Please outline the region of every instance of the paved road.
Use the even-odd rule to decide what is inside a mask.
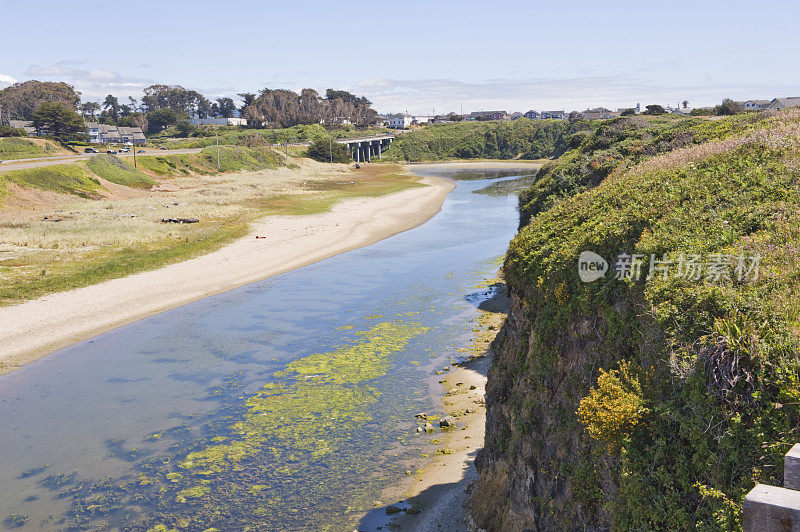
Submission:
[[[94,157],[99,154],[73,154],[75,155],[56,156],[25,159],[6,160],[0,164],[0,172],[13,170],[34,168],[38,167],[61,164],[84,160]],[[136,156],[185,154],[198,153],[202,150],[200,149],[162,150],[149,148],[144,148],[144,153],[137,152]],[[133,157],[134,153],[127,153],[117,154],[117,157]]]

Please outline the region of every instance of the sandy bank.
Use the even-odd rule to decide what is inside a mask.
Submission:
[[[429,185],[375,198],[358,198],[337,203],[329,213],[307,216],[270,216],[253,225],[247,236],[213,253],[158,269],[104,282],[100,284],[45,296],[35,300],[0,309],[0,373],[7,372],[58,349],[139,319],[212,295],[292,270],[359,247],[365,246],[420,225],[439,211],[446,195],[454,186],[451,182],[436,178],[426,178],[422,182]]]
[[[365,516],[357,527],[358,532],[370,532],[385,529],[414,532],[459,532],[472,529],[467,509],[471,486],[479,478],[474,463],[479,450],[483,447],[486,424],[485,393],[488,372],[492,362],[491,343],[498,333],[507,315],[509,300],[503,287],[478,307],[484,312],[478,317],[469,351],[469,359],[435,376],[445,392],[442,402],[443,412],[454,419],[455,426],[442,430],[435,419],[431,423],[436,427],[433,433],[423,433],[418,436],[437,443],[434,448],[445,451],[423,459],[421,468],[401,481],[387,488],[381,495],[383,502],[403,510],[390,516],[386,506],[380,506]],[[417,420],[421,424],[426,420]]]

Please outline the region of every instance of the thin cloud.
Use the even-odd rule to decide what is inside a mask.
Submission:
[[[622,76],[589,76],[566,79],[539,78],[529,79],[493,79],[478,81],[463,81],[447,79],[427,79],[405,80],[379,78],[359,81],[350,87],[351,91],[366,95],[380,112],[408,111],[414,113],[429,114],[435,109],[437,113],[468,111],[501,109],[509,111],[544,110],[582,110],[588,107],[603,106],[613,109],[653,103],[676,106],[685,99],[695,106],[715,104],[727,97],[739,99],[768,98],[800,93],[800,87],[751,84],[665,87]]]
[[[32,78],[50,81],[63,81],[71,84],[80,92],[83,100],[88,101],[101,99],[108,94],[114,94],[119,97],[125,97],[131,95],[137,96],[141,94],[143,88],[153,83],[150,79],[126,76],[116,72],[99,68],[91,69],[85,69],[74,66],[81,63],[77,61],[60,61],[51,65],[31,65],[24,74]]]
[[[9,75],[4,74],[0,74],[0,84],[13,84],[17,82],[17,80],[11,76]]]

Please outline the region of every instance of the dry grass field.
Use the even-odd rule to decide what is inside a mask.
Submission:
[[[416,177],[402,173],[398,165],[368,165],[358,170],[348,165],[319,163],[303,158],[290,158],[277,168],[212,175],[194,174],[166,177],[149,171],[146,177],[156,184],[146,189],[140,181],[132,186],[121,185],[89,173],[83,162],[61,171],[65,175],[77,166],[91,177],[80,182],[85,189],[66,194],[50,185],[24,186],[29,182],[0,174],[0,305],[12,304],[49,293],[92,284],[111,278],[151,269],[206,253],[246,234],[250,223],[269,214],[293,215],[325,212],[338,200],[350,197],[383,195],[418,185]],[[167,218],[197,218],[199,222],[183,224],[161,222]]]

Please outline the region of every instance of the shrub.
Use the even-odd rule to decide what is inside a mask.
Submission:
[[[714,109],[715,114],[720,115],[732,115],[737,114],[743,112],[743,107],[738,103],[730,99],[724,99],[721,104],[716,106]]]
[[[332,144],[330,139],[318,139],[312,143],[307,152],[308,157],[321,162],[350,163],[352,159],[349,149],[346,145],[333,142]]]
[[[25,129],[14,128],[7,125],[0,125],[0,137],[22,137],[26,135]]]
[[[581,400],[577,414],[579,418],[585,425],[590,436],[611,448],[618,448],[629,433],[638,423],[647,410],[644,405],[639,379],[632,370],[629,362],[622,360],[619,364],[619,368],[608,371],[601,369],[596,388],[592,388],[589,395]]]

